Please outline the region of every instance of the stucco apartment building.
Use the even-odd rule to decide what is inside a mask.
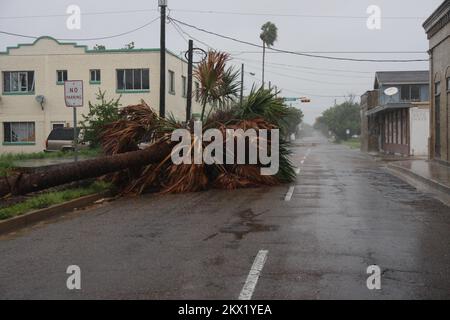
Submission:
[[[0,153],[23,153],[42,151],[45,147],[45,141],[52,129],[59,126],[73,126],[73,110],[65,106],[64,97],[64,80],[83,80],[84,88],[84,107],[78,109],[79,118],[88,112],[88,101],[94,102],[95,96],[99,89],[106,90],[108,98],[122,96],[120,102],[122,106],[139,103],[141,98],[158,113],[159,107],[159,71],[160,49],[91,50],[84,46],[73,43],[62,43],[50,37],[42,37],[31,43],[8,48],[4,52],[0,52],[0,84],[1,88],[0,103]],[[166,114],[172,113],[178,120],[184,120],[186,116],[187,62],[167,50],[167,81]],[[194,93],[193,110],[194,114],[200,112],[201,106],[195,99]],[[44,96],[43,104],[39,103],[37,96]],[[193,83],[194,92],[199,86],[198,82]]]
[[[424,23],[423,26],[427,34],[429,40],[430,70],[430,80],[431,110],[432,114],[430,123],[431,131],[430,158],[450,164],[450,61],[450,0],[446,0],[440,5]]]

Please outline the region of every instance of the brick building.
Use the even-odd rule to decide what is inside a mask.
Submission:
[[[450,22],[450,0],[446,0],[441,4],[425,22],[423,25],[429,40],[430,70],[431,117],[430,122],[431,131],[430,152],[430,157],[435,160],[442,161],[448,164],[450,163],[450,115],[449,111],[450,107]]]

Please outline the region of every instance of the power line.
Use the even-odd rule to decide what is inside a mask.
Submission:
[[[282,66],[288,68],[295,68],[315,70],[320,70],[336,72],[345,73],[371,74],[374,72],[366,71],[346,70],[336,69],[318,68],[303,66],[287,64],[273,63],[265,63],[268,65],[273,65]],[[192,39],[204,45],[208,48],[216,49],[214,47],[205,42],[198,39],[194,37],[186,31],[179,25],[173,20],[168,17],[169,20],[172,20],[170,22],[177,26],[179,30]],[[329,74],[323,73],[308,72],[302,71],[305,73],[315,74],[318,75],[335,76],[353,78],[363,78],[368,79],[373,77],[351,76],[346,76]],[[263,62],[261,61],[244,58],[237,58],[232,54],[234,60],[245,61],[243,62],[250,61],[261,63]],[[260,54],[262,52],[257,52]]]
[[[296,90],[287,89],[283,87],[281,88],[282,87],[278,88],[282,91],[286,91],[304,96],[312,97],[327,98],[344,98],[348,96],[342,95],[324,95],[314,94],[296,91]],[[262,80],[258,78],[253,74],[250,72],[244,72],[247,74],[251,76],[260,83],[262,83]]]
[[[286,50],[279,49],[272,47],[266,49],[271,50],[272,51],[294,55],[316,58],[332,60],[344,61],[361,62],[393,62],[397,63],[402,62],[421,62],[430,61],[427,59],[364,59],[348,58],[329,56],[317,55],[298,52]],[[228,36],[216,33],[181,21],[173,18],[171,19],[181,24],[199,31],[216,36],[222,38],[236,42],[259,48],[264,48],[260,45]]]
[[[170,22],[177,27],[178,27],[179,30],[188,37],[203,45],[208,49],[214,49],[214,47],[209,45],[209,44],[194,37],[183,29],[180,25],[178,25],[175,21],[171,19],[170,15],[167,17],[169,21]]]
[[[288,17],[311,18],[318,18],[341,19],[367,19],[367,16],[361,16],[339,15],[318,15],[296,14],[291,14],[267,12],[249,12],[227,11],[201,10],[182,9],[171,9],[175,12],[189,13],[212,14],[228,15],[251,16],[261,16],[284,17]],[[392,20],[425,20],[427,17],[411,16],[386,16],[381,19]]]
[[[271,70],[267,70],[267,73],[280,76],[282,77],[300,80],[316,83],[326,84],[337,85],[348,85],[346,86],[358,85],[358,83],[349,83],[337,82],[333,82],[318,80],[301,77],[300,77],[293,75],[289,75],[277,72]],[[256,68],[256,66],[249,64],[247,64],[251,67]],[[365,77],[366,81],[371,78],[366,78]]]
[[[133,33],[146,27],[152,24],[156,21],[160,19],[159,15],[158,17],[143,25],[139,27],[119,34],[108,36],[92,38],[59,38],[55,40],[62,41],[90,41],[103,40],[120,37],[129,34]],[[0,30],[0,34],[2,34],[19,37],[33,39],[37,39],[40,37],[34,36],[21,34],[4,31]]]
[[[427,54],[427,52],[425,51],[295,51],[298,52],[302,53],[321,54]],[[260,54],[260,52],[258,51],[238,51],[232,52],[234,51],[230,52],[233,53],[237,55],[244,54]],[[269,52],[274,54],[279,53],[283,53],[281,52]]]
[[[309,71],[300,70],[296,70],[294,71],[309,74],[328,76],[334,77],[349,78],[372,79],[373,77],[371,76],[367,76],[355,75],[343,74],[345,75],[335,73],[335,74],[328,73],[324,73]],[[292,72],[292,68],[301,68],[299,69],[305,68],[305,67],[293,65],[276,63],[266,62],[266,66],[272,66],[283,69],[288,70]],[[234,60],[242,61],[248,63],[248,61],[253,62],[262,63],[261,61],[257,60],[246,59],[238,58],[233,57]],[[373,72],[357,72],[360,73],[364,73],[373,74]],[[331,69],[326,69],[314,68],[312,69],[325,70],[329,70]],[[344,71],[334,71],[337,72],[346,72]],[[353,72],[351,71],[346,71],[349,72]],[[358,71],[353,71],[356,72]]]
[[[329,82],[310,79],[297,77],[283,74],[271,71],[267,71],[270,73],[284,77],[312,82],[328,84],[339,85],[353,85],[355,84],[343,83]],[[174,20],[169,17],[168,16],[169,21],[175,26],[177,26],[179,30],[188,36],[199,42],[205,44],[207,47],[212,48],[209,45],[199,40],[194,38],[186,32],[185,32],[183,28],[177,24]],[[316,95],[312,95],[310,96],[327,97],[336,97],[334,96]],[[255,79],[261,82],[261,80],[258,80],[255,76]],[[235,59],[238,60],[245,60],[243,59]],[[251,73],[247,72],[247,73],[251,75]],[[368,79],[368,76],[364,78]]]
[[[424,51],[379,51],[375,52],[365,51],[355,51],[353,52],[349,51],[321,52],[317,52],[311,51],[308,53],[427,53]],[[205,42],[198,39],[194,37],[185,30],[174,20],[172,20],[168,17],[171,23],[177,26],[178,31],[179,30],[187,36],[196,41],[202,44],[208,48],[214,49],[214,47]],[[323,70],[339,72],[362,73],[366,73],[371,74],[374,72],[354,71],[345,70],[329,69],[319,68],[305,67],[289,65],[285,65],[283,66],[293,67],[311,69]],[[262,54],[258,51],[240,51],[240,53],[255,53]],[[238,58],[233,57],[234,59],[238,60],[247,61],[245,60],[251,61],[250,59]],[[304,72],[307,73],[321,75],[331,75],[329,74],[322,74],[311,72]],[[268,52],[271,53],[283,53],[281,52]],[[263,63],[260,61],[253,60],[254,62],[258,62]],[[370,78],[368,77],[358,77],[361,78]],[[232,54],[230,55],[234,56],[237,54]],[[276,64],[278,65],[282,65],[284,64]],[[270,64],[269,62],[265,64]]]
[[[324,81],[311,79],[300,77],[288,75],[272,71],[268,70],[267,73],[269,73],[283,77],[288,78],[306,81],[316,83],[326,84],[337,85],[344,85],[348,86],[353,85],[358,85],[355,83],[350,83],[332,82]]]
[[[293,68],[305,69],[312,70],[319,70],[336,72],[347,73],[371,74],[375,73],[374,72],[368,71],[355,70],[351,70],[345,69],[347,70],[339,69],[324,68],[320,68],[305,66],[295,65],[289,64],[275,63],[271,62],[273,63],[265,63],[279,66],[283,66]],[[263,62],[261,61],[253,60],[246,58],[233,58],[237,60],[248,61],[255,61],[261,63]]]
[[[178,9],[171,9],[171,11],[183,13],[210,14],[226,15],[249,16],[285,17],[309,18],[318,19],[367,19],[367,16],[337,15],[324,15],[302,14],[293,14],[266,12],[248,12],[228,11],[206,10]],[[82,12],[81,16],[89,16],[123,14],[140,13],[157,12],[157,9],[133,9],[129,10],[104,11],[86,12]],[[0,16],[0,19],[6,20],[40,18],[68,17],[68,14],[44,14],[42,15],[33,15],[11,16]],[[384,16],[380,19],[393,20],[425,20],[427,17],[411,16]]]
[[[189,41],[184,35],[181,31],[182,30],[179,30],[177,25],[175,23],[171,23],[171,24],[175,30],[186,43],[189,43]]]
[[[302,92],[295,90],[283,88],[284,91],[286,91],[308,97],[328,98],[346,98],[350,95],[323,95],[313,94]]]
[[[112,11],[108,11],[86,12],[81,12],[81,16],[94,16],[98,15],[119,14],[142,13],[152,12],[156,12],[159,10],[155,9],[137,9],[135,10],[128,10]],[[64,17],[68,17],[68,14],[48,14],[46,15],[39,15],[17,16],[0,16],[0,20],[25,19],[32,18],[49,18]]]

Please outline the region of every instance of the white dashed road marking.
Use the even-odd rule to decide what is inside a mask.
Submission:
[[[262,270],[267,259],[268,250],[260,250],[255,258],[254,262],[249,273],[243,288],[242,289],[238,299],[241,300],[251,300],[253,294],[255,289]]]
[[[295,187],[293,186],[291,186],[288,191],[286,195],[285,196],[285,201],[290,201],[293,195],[293,194]],[[302,166],[303,165],[311,150],[312,149],[308,149],[305,156],[302,158],[304,159],[300,162]],[[295,171],[296,174],[299,175],[301,170],[301,168],[296,168]]]
[[[292,197],[295,187],[293,186],[291,186],[288,191],[285,197],[285,201],[290,201]]]

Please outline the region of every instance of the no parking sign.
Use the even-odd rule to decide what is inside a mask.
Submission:
[[[83,106],[83,80],[73,80],[69,81],[64,81],[64,93],[65,103],[67,107],[73,107],[73,127],[74,133],[73,148],[75,156],[75,162],[78,160],[77,153],[78,136],[77,123],[77,115],[76,108]]]
[[[64,83],[64,87],[65,103],[67,107],[82,107],[83,105],[83,81],[81,80],[74,80],[70,81],[65,81]]]

